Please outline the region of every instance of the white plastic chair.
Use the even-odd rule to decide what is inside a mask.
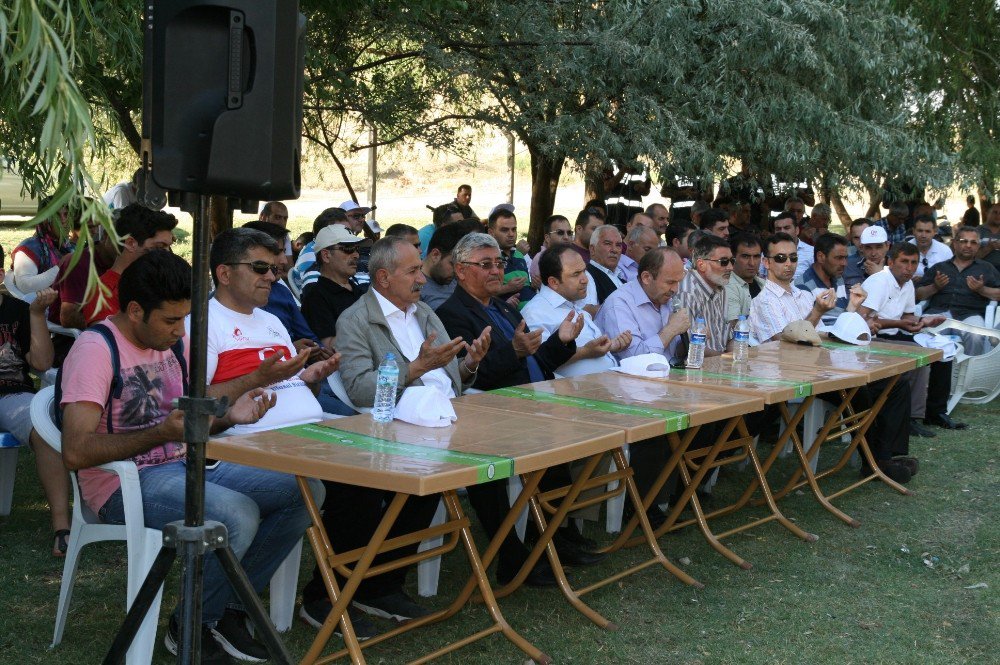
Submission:
[[[121,484],[125,519],[125,525],[105,524],[82,501],[76,472],[72,472],[73,506],[71,530],[60,589],[52,646],[58,645],[62,639],[75,580],[78,560],[83,547],[94,542],[124,540],[127,546],[127,583],[126,610],[130,607],[162,543],[162,531],[144,526],[143,505],[137,467],[133,462],[117,461],[95,467],[118,476]],[[290,629],[293,615],[302,544],[301,539],[271,578],[271,618],[279,632]],[[33,427],[47,444],[61,454],[61,434],[54,422],[54,386],[43,388],[33,399],[30,408]],[[156,639],[156,631],[162,592],[161,586],[126,656],[126,664],[147,664],[151,661]]]
[[[18,453],[18,449],[24,444],[19,441],[9,432],[0,431],[0,516],[7,516],[11,512]]]
[[[975,404],[984,404],[990,402],[1000,394],[1000,330],[975,326],[952,320],[948,320],[929,330],[939,332],[949,329],[982,335],[994,339],[998,344],[985,354],[974,356],[966,355],[963,347],[959,343],[959,351],[953,360],[951,395],[948,400],[947,411],[949,415],[958,403]],[[965,396],[971,393],[971,397]]]

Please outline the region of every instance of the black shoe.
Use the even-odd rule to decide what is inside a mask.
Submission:
[[[585,566],[592,565],[604,560],[608,554],[590,551],[561,537],[558,531],[554,539],[554,541],[561,563],[570,566]]]
[[[525,579],[524,585],[536,588],[548,588],[557,586],[558,583],[548,562],[540,559],[529,573]],[[512,572],[502,571],[498,565],[496,577],[498,586],[505,586],[510,583],[519,571],[516,567]]]
[[[940,413],[933,416],[928,417],[924,419],[924,424],[932,425],[950,430],[965,430],[968,424],[954,421],[947,413]]]
[[[557,537],[560,537],[571,543],[579,546],[586,550],[593,550],[597,549],[598,545],[596,541],[583,535],[573,524],[560,528],[557,532]]]
[[[321,628],[332,608],[330,601],[326,597],[302,604],[298,616],[306,623],[317,630]],[[365,614],[353,606],[348,606],[348,614],[358,641],[365,641],[377,635],[378,631],[373,623],[369,620]],[[335,634],[342,637],[342,629],[339,622],[334,630]]]
[[[353,601],[354,607],[368,614],[382,618],[391,619],[400,622],[422,617],[429,615],[430,611],[412,600],[412,599],[401,590],[399,591],[376,598]]]
[[[912,477],[912,475],[907,465],[897,460],[883,460],[878,463],[880,468],[884,474],[894,481],[900,484],[905,484],[909,482]],[[861,471],[861,477],[866,477],[872,474],[872,470],[863,464]]]
[[[655,531],[665,524],[667,516],[659,507],[654,505],[647,510],[647,518],[650,523],[651,529]],[[630,504],[626,504],[623,514],[623,524],[627,523],[635,513],[634,509]]]
[[[205,665],[230,665],[233,661],[214,638],[212,631],[208,626],[203,625],[201,636],[201,655],[200,664]],[[179,628],[176,618],[172,615],[170,619],[167,631],[164,637],[164,646],[172,655],[176,656],[178,652],[179,634]]]
[[[247,626],[245,613],[227,609],[222,618],[211,631],[216,641],[224,651],[237,660],[254,663],[266,662],[270,655],[265,645],[255,639],[250,633]]]
[[[910,419],[910,435],[925,438],[935,438],[936,434],[930,429],[921,424],[918,419]]]
[[[919,462],[917,458],[909,456],[897,456],[892,459],[892,462],[898,463],[906,466],[912,476],[918,475],[919,467]]]

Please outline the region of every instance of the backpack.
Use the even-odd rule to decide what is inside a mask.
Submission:
[[[107,433],[114,433],[111,404],[113,399],[121,399],[124,384],[122,380],[121,373],[119,349],[113,332],[105,325],[98,323],[87,329],[98,333],[105,341],[109,348],[111,357],[112,379],[108,396],[103,409],[107,414]],[[171,348],[181,368],[183,393],[188,394],[188,383],[187,366],[184,357],[184,341],[182,336]],[[62,427],[62,392],[61,385],[64,365],[58,369],[54,388],[55,404],[55,422],[60,431]]]

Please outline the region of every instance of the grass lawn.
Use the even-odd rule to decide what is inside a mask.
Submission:
[[[803,493],[786,498],[783,511],[820,537],[815,544],[802,543],[773,523],[731,538],[728,543],[755,568],[743,572],[719,557],[693,529],[661,539],[666,553],[707,586],[701,591],[683,586],[662,570],[650,569],[587,596],[589,603],[622,628],[614,633],[600,630],[571,609],[555,590],[523,590],[500,602],[508,621],[527,638],[561,663],[951,663],[996,661],[998,567],[1000,539],[997,517],[997,442],[1000,401],[984,407],[960,407],[953,415],[972,424],[968,432],[942,432],[934,439],[912,439],[911,451],[921,459],[921,471],[910,484],[917,496],[904,497],[872,483],[838,501],[838,505],[863,523],[857,530],[843,525]],[[124,614],[125,575],[124,547],[115,543],[85,548],[64,641],[54,652],[49,648],[63,562],[51,557],[48,517],[29,451],[21,451],[12,515],[0,522],[0,580],[4,611],[0,613],[0,661],[10,663],[98,662]],[[485,610],[473,605],[452,621],[365,651],[370,663],[404,662],[485,625]],[[443,660],[458,663],[523,663],[526,657],[499,636],[492,636]],[[442,594],[453,592],[466,573],[465,560],[453,553],[442,565]],[[297,622],[285,639],[293,655],[303,655],[314,631]],[[735,472],[722,478],[715,492],[731,495],[746,476]],[[609,572],[640,556],[628,550],[612,557],[599,568]],[[161,621],[177,599],[176,571],[167,587]],[[157,646],[155,663],[172,662],[164,649]],[[587,569],[572,571],[573,580],[586,581],[591,573]],[[302,582],[311,573],[311,553],[302,564]],[[854,472],[844,471],[840,481],[854,478]],[[595,528],[588,535],[602,537]]]

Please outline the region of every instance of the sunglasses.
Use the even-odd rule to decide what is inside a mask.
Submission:
[[[771,260],[778,264],[783,264],[787,261],[791,261],[793,264],[798,262],[798,253],[792,253],[790,254],[777,254],[767,257]]]
[[[977,245],[981,242],[977,239],[973,239],[964,238],[956,240],[958,243],[962,244]]]
[[[250,262],[234,262],[225,264],[230,266],[243,265],[249,266],[253,272],[259,275],[266,275],[269,271],[276,276],[280,273],[280,266],[261,260],[257,260]]]
[[[355,244],[351,244],[347,245],[335,245],[330,247],[329,249],[335,249],[346,254],[355,254],[360,252],[359,247]]]
[[[735,259],[728,257],[724,257],[720,259],[716,259],[704,258],[703,260],[714,262],[718,263],[723,268],[735,263]]]
[[[571,232],[567,230],[555,230],[557,231],[552,231],[548,232],[548,235],[565,236],[570,236]]]
[[[494,268],[504,270],[507,264],[506,260],[502,259],[498,259],[494,260],[486,260],[475,262],[462,261],[460,263],[464,265],[477,266],[483,270],[488,271]]]

